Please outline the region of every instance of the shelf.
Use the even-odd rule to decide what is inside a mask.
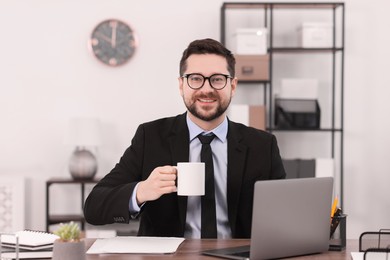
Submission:
[[[57,183],[68,184],[80,184],[85,183],[85,184],[89,183],[94,184],[92,183],[96,183],[100,180],[96,179],[80,179],[62,178],[52,178],[47,181],[47,184],[53,184]]]
[[[258,84],[267,84],[271,81],[267,80],[268,81],[263,80],[259,81],[261,80],[242,80],[238,79],[239,81],[239,83],[244,83],[251,84],[249,83]]]
[[[73,221],[77,222],[81,222],[85,221],[83,215],[75,215],[77,214],[71,215],[67,215],[63,214],[65,215],[50,215],[50,219],[49,217],[48,222],[50,224],[55,224],[65,222]]]
[[[80,179],[76,180],[71,178],[52,178],[46,181],[46,231],[49,232],[49,225],[73,221],[81,223],[81,229],[84,230],[85,220],[83,214],[50,214],[50,187],[53,185],[63,185],[74,184],[79,186],[81,194],[80,198],[81,200],[81,211],[84,207],[84,203],[86,195],[85,189],[87,185],[91,185],[95,184],[100,180],[96,179]]]
[[[332,53],[342,51],[344,51],[344,48],[339,47],[333,48],[312,48],[292,47],[275,47],[270,49],[269,48],[269,52],[278,53],[320,53]]]
[[[236,29],[244,27],[249,28],[267,28],[266,46],[262,46],[262,50],[266,47],[269,58],[268,62],[269,80],[261,82],[242,80],[238,76],[238,81],[243,85],[256,83],[263,86],[260,90],[263,97],[262,105],[266,108],[266,131],[281,135],[303,133],[295,137],[300,138],[298,141],[305,153],[313,153],[310,138],[317,141],[324,139],[327,145],[314,147],[320,151],[329,152],[329,156],[335,159],[335,177],[336,187],[340,196],[340,206],[343,207],[344,165],[344,84],[345,4],[341,2],[226,2],[221,5],[220,27],[221,43],[234,46],[233,38]],[[277,87],[282,84],[280,79],[287,78],[317,78],[322,81],[317,84],[322,87],[317,99],[322,102],[321,108],[326,124],[320,128],[279,128],[276,122],[276,99]],[[305,46],[329,46],[324,48],[308,48],[298,47],[303,45],[298,45],[303,36],[298,33],[296,29],[306,23],[330,24],[327,28],[332,32],[326,31],[332,38],[319,43]],[[284,145],[293,144],[297,141],[289,138],[281,138]],[[317,62],[326,61],[320,66],[325,66],[325,70],[317,69]],[[295,149],[285,149],[289,152],[294,153]],[[313,73],[311,69],[307,70],[308,66],[313,67]],[[309,60],[308,56],[316,58]],[[308,136],[308,142],[303,141]],[[321,74],[316,75],[317,71]]]
[[[231,9],[249,9],[253,8],[266,9],[272,8],[279,9],[333,9],[344,5],[344,3],[340,2],[336,2],[328,3],[324,2],[310,3],[311,2],[306,3],[286,2],[287,3],[282,2],[274,3],[267,3],[245,2],[230,2],[228,3],[224,3],[222,8]]]
[[[293,132],[291,131],[297,132],[304,131],[321,132],[343,132],[343,130],[339,128],[321,128],[317,129],[307,128],[306,129],[302,128],[288,129],[272,128],[268,128],[265,130],[270,131],[284,131]]]

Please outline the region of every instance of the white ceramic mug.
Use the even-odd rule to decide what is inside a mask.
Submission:
[[[205,195],[205,164],[202,162],[182,162],[177,164],[177,194],[180,196],[200,196]]]

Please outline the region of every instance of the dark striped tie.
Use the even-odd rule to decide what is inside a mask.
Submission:
[[[201,238],[217,238],[216,215],[215,195],[214,178],[214,172],[213,163],[212,152],[210,144],[216,135],[212,134],[210,135],[198,135],[199,140],[202,144],[201,155],[201,162],[205,162],[205,195],[201,199]]]

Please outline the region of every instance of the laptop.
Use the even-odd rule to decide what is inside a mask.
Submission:
[[[306,178],[260,181],[255,182],[252,222],[251,239],[250,246],[228,248],[202,251],[205,255],[221,257],[231,259],[270,259],[288,257],[318,253],[328,251],[329,247],[330,233],[330,217],[333,189],[333,177],[324,177],[322,178]]]

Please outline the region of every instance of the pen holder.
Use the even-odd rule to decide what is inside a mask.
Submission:
[[[331,221],[330,236],[330,240],[329,251],[341,251],[345,249],[346,245],[346,223],[347,215],[345,214],[342,214],[332,217]]]

